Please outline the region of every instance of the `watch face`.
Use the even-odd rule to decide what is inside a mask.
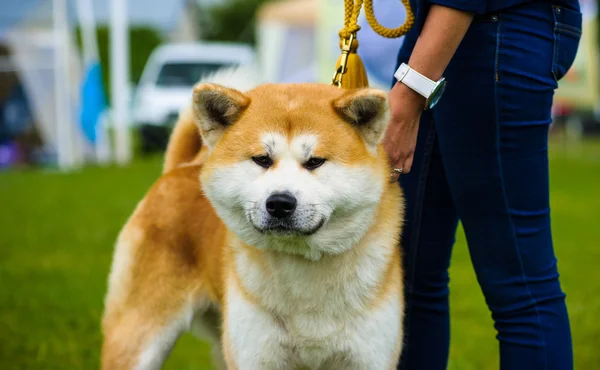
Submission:
[[[443,79],[438,84],[433,91],[429,98],[429,109],[433,108],[439,101],[441,97],[442,96],[446,86],[446,81],[447,80]]]

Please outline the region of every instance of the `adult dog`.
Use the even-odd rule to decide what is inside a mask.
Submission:
[[[390,167],[381,143],[388,121],[387,94],[371,88],[348,90],[322,84],[264,84],[251,88],[248,73],[233,68],[214,76],[211,83],[201,82],[195,86],[191,106],[182,112],[167,151],[164,172],[134,211],[118,237],[104,308],[102,369],[160,369],[180,334],[189,329],[214,342],[216,365],[233,370],[298,369],[394,369],[402,346],[403,288],[400,254],[398,244],[403,218],[403,199],[399,186],[390,180]],[[203,142],[208,152],[199,151]]]

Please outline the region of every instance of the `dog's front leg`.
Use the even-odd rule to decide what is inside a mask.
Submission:
[[[227,298],[226,311],[223,315],[224,321],[222,342],[224,354],[229,370],[287,370],[291,368],[290,364],[291,356],[290,349],[286,346],[287,336],[283,328],[271,314],[263,310],[253,303],[246,300],[238,290],[228,291]]]
[[[351,366],[345,366],[343,370],[387,370],[396,369],[402,347],[403,335],[403,329],[402,325],[404,304],[401,290],[397,289],[384,300],[379,303],[377,309],[373,310],[366,316],[359,320],[355,320],[352,326],[354,335],[349,336],[355,339],[350,344]]]

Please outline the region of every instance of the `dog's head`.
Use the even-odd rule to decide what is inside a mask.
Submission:
[[[323,255],[340,253],[352,247],[371,226],[389,175],[389,168],[385,153],[380,143],[388,123],[388,101],[385,92],[373,89],[344,90],[325,85],[263,85],[245,93],[213,84],[198,84],[194,90],[194,117],[210,153],[204,165],[201,176],[202,187],[219,215],[231,231],[235,232],[244,242],[257,248],[272,249],[316,259]]]

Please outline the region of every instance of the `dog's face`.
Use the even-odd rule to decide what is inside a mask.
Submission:
[[[370,227],[389,174],[389,169],[384,151],[380,145],[388,120],[388,104],[385,93],[372,89],[348,91],[325,85],[264,85],[245,94],[213,84],[199,84],[194,90],[194,116],[210,152],[202,171],[201,180],[205,193],[226,225],[246,243],[259,248],[272,249],[316,259],[323,255],[343,252],[356,243]]]

